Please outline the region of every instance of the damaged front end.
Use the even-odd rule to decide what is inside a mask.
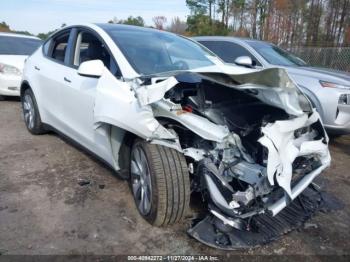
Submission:
[[[314,179],[330,164],[330,155],[328,149],[328,139],[318,114],[283,69],[268,69],[259,72],[241,75],[231,75],[220,73],[198,73],[188,72],[165,76],[141,77],[130,82],[139,107],[135,112],[145,111],[143,122],[152,123],[153,129],[144,137],[151,142],[175,148],[186,156],[191,180],[191,190],[200,194],[209,211],[208,215],[189,230],[191,236],[213,247],[228,249],[251,247],[266,243],[289,231],[304,221],[317,204],[318,199],[310,188]]]
[[[248,248],[267,243],[300,226],[320,205],[321,197],[313,187],[312,181],[330,164],[330,157],[327,146],[327,139],[316,111],[300,116],[265,124],[260,127],[261,137],[257,140],[256,149],[250,152],[248,144],[252,141],[245,141],[249,136],[242,136],[242,144],[232,143],[226,143],[223,147],[220,143],[213,153],[208,154],[197,164],[200,166],[198,175],[202,179],[200,187],[208,193],[207,200],[210,213],[206,218],[196,224],[189,230],[189,234],[202,242],[214,247],[226,249]],[[243,145],[244,150],[239,149]]]

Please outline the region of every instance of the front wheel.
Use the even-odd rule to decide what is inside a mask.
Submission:
[[[31,89],[26,89],[23,94],[21,98],[24,121],[29,132],[35,135],[37,135],[42,134],[46,132],[42,122],[41,123],[41,118],[39,112],[35,97]]]
[[[130,169],[131,173],[130,180],[131,187],[135,202],[139,212],[150,224],[157,226],[163,226],[173,224],[182,220],[186,215],[188,211],[190,194],[189,184],[189,175],[187,169],[187,165],[184,156],[179,152],[170,148],[158,145],[151,144],[141,140],[137,140],[132,147]]]

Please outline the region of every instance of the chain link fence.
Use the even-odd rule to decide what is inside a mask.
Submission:
[[[338,47],[340,48],[332,47],[327,48],[323,47],[296,47],[289,50],[293,53],[302,59],[309,64],[313,66],[330,68],[339,70],[344,71],[350,72],[350,47]]]

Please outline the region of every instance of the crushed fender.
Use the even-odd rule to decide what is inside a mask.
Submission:
[[[176,137],[161,125],[154,117],[151,106],[147,105],[141,105],[134,91],[131,87],[130,83],[120,81],[113,76],[106,68],[100,78],[96,90],[96,94],[94,112],[94,122],[96,127],[98,127],[100,123],[107,123],[131,132],[145,139],[176,139]]]

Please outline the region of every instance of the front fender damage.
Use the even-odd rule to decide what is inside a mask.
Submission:
[[[126,130],[153,143],[173,148],[183,153],[187,159],[189,171],[192,175],[193,192],[199,192],[208,204],[210,214],[190,229],[189,234],[200,241],[214,247],[231,249],[255,246],[266,243],[295,228],[306,220],[320,206],[319,195],[310,189],[314,179],[330,164],[330,155],[328,149],[328,139],[318,114],[311,106],[308,100],[289,77],[285,70],[276,68],[242,75],[232,75],[217,73],[196,73],[186,72],[138,78],[123,81],[117,80],[106,68],[98,83],[94,111],[94,121],[96,126],[106,123]]]
[[[173,134],[163,127],[154,117],[152,108],[148,105],[141,105],[139,101],[136,97],[135,93],[132,87],[134,83],[132,82],[124,82],[117,79],[105,68],[104,72],[100,78],[96,90],[96,94],[94,110],[94,118],[95,128],[98,128],[103,122],[126,130],[142,138],[150,140],[155,139],[166,139],[175,140],[176,138]]]

